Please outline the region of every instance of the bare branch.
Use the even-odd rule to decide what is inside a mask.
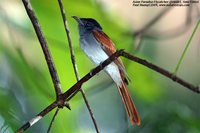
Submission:
[[[32,8],[31,4],[29,0],[22,0],[23,3],[27,13],[31,21],[34,28],[39,41],[43,51],[49,71],[51,75],[52,80],[54,85],[55,90],[57,99],[59,99],[59,95],[62,94],[61,86],[60,83],[57,73],[56,69],[49,50],[46,39],[45,39],[43,34],[41,30],[41,28],[36,16],[35,15],[35,14]]]
[[[58,0],[59,5],[62,16],[63,21],[67,37],[70,50],[71,58],[71,59],[73,66],[74,71],[77,81],[79,81],[80,77],[78,73],[78,70],[75,57],[74,50],[72,44],[71,38],[70,36],[70,32],[68,27],[68,23],[66,17],[64,9],[62,2],[62,0]],[[97,124],[96,120],[94,116],[94,114],[90,106],[89,101],[88,101],[85,93],[83,89],[81,88],[80,87],[80,91],[83,97],[85,103],[88,110],[93,123],[95,127],[96,132],[98,133],[100,132],[98,127]]]
[[[73,66],[75,75],[77,80],[81,79],[79,78],[78,69],[76,63],[75,55],[74,52],[71,39],[70,34],[69,28],[68,27],[68,23],[66,17],[64,8],[62,2],[62,0],[58,0],[59,5],[62,16],[63,22],[65,29],[66,33],[69,46],[70,50],[71,59]]]
[[[170,72],[160,67],[148,62],[148,61],[145,60],[135,56],[131,55],[130,54],[123,51],[122,53],[121,51],[121,56],[123,56],[128,59],[143,65],[163,75],[166,77],[167,77],[175,82],[176,82],[192,91],[198,93],[200,93],[200,89],[199,86],[195,86],[182,79]]]
[[[195,5],[192,5],[187,8],[186,20],[182,25],[178,26],[175,28],[162,31],[150,30],[149,30],[156,22],[160,20],[161,16],[162,17],[168,12],[171,7],[166,8],[160,12],[157,16],[148,23],[141,29],[130,34],[136,37],[136,40],[140,40],[145,38],[146,39],[153,39],[155,41],[165,40],[174,38],[180,36],[189,30],[193,23],[194,24],[197,20],[198,22],[199,17],[193,18],[191,14],[192,14],[194,6]],[[136,45],[135,51],[133,52],[137,52],[139,51],[142,44],[141,41],[135,43]]]
[[[93,76],[98,73],[106,66],[112,61],[120,56],[122,56],[128,59],[143,65],[169,78],[175,82],[176,82],[192,91],[198,93],[200,93],[200,89],[199,86],[195,86],[182,79],[166,70],[147,61],[138,57],[132,55],[128,53],[123,51],[124,50],[120,50],[118,51],[112,55],[100,65],[98,66],[89,73],[83,77],[83,78],[79,80],[79,82],[72,87],[62,95],[64,100],[65,99],[68,98],[70,95],[77,91],[77,88],[80,88],[82,84],[86,82]]]
[[[198,17],[194,18],[190,17],[188,18],[186,18],[185,23],[181,24],[183,25],[178,26],[175,28],[163,31],[158,32],[151,30],[152,31],[148,31],[148,33],[146,33],[142,36],[148,39],[156,39],[157,41],[162,40],[162,41],[168,39],[174,38],[179,36],[183,34],[188,31],[191,26],[196,23],[199,19]],[[187,20],[190,19],[192,20]]]
[[[130,34],[134,36],[132,37],[136,37],[137,40],[140,40],[134,44],[136,44],[136,49],[135,47],[134,53],[138,52],[140,50],[142,43],[143,38],[144,38],[148,35],[146,35],[149,29],[161,19],[159,18],[161,18],[169,11],[171,11],[169,10],[173,8],[171,7],[167,7],[165,8],[150,21],[141,29],[137,31],[136,31],[133,33]],[[154,32],[150,31],[151,34],[150,35]]]
[[[169,10],[173,7],[167,7],[163,10],[154,18],[141,29],[133,33],[135,34],[132,35],[137,36],[143,34],[148,30],[150,29],[148,28],[151,28],[159,19],[160,21],[160,18],[164,16],[168,11],[171,11]]]
[[[48,128],[47,133],[50,133],[50,131],[52,127],[54,121],[58,113],[60,108],[57,108],[55,113],[54,114],[52,119]]]

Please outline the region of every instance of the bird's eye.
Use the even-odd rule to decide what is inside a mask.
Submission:
[[[90,27],[90,24],[88,23],[85,24],[86,27]]]

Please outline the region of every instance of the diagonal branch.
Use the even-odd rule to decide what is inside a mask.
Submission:
[[[151,69],[157,72],[179,84],[194,92],[199,93],[200,93],[200,88],[199,86],[195,86],[190,83],[189,83],[186,81],[175,75],[173,74],[175,73],[172,73],[160,67],[145,60],[138,57],[132,55],[126,52],[122,51],[121,53],[121,57],[122,56],[128,59],[138,63],[149,68],[150,69]]]
[[[133,33],[133,36],[137,36],[142,35],[148,30],[159,20],[161,19],[159,18],[161,18],[169,11],[171,11],[169,10],[173,7],[167,7],[161,11],[158,15],[149,22],[141,29]]]
[[[37,115],[29,121],[26,123],[15,132],[17,133],[23,133],[25,131],[40,120],[41,119],[55,108],[58,107],[58,103],[59,102],[55,101],[48,106],[42,111]]]
[[[136,30],[133,34],[132,32],[133,37],[135,37],[139,38],[140,41],[143,37],[147,36],[146,35],[146,32],[154,25],[168,12],[173,8],[171,7],[167,7],[165,8],[156,16],[150,21],[141,29],[137,31]],[[137,44],[135,49],[134,52],[138,52],[142,44],[141,42]],[[150,33],[152,33],[151,31]]]
[[[62,2],[62,0],[58,0],[59,5],[62,16],[63,21],[67,37],[70,50],[71,57],[71,61],[73,65],[74,72],[76,77],[77,82],[78,81],[80,80],[80,76],[79,75],[77,66],[75,56],[73,47],[70,35],[70,30],[69,32],[68,24],[65,13],[64,8]],[[100,132],[98,127],[97,124],[96,120],[94,116],[94,114],[90,106],[89,101],[88,101],[85,93],[83,89],[81,88],[80,87],[80,91],[84,100],[85,103],[88,110],[93,123],[96,131],[98,133]]]
[[[34,28],[39,41],[43,51],[49,71],[51,75],[51,78],[53,82],[56,94],[56,98],[59,99],[59,95],[62,94],[61,86],[60,83],[55,66],[53,61],[48,47],[47,42],[41,30],[41,28],[37,18],[32,8],[31,4],[29,0],[22,0],[23,3],[27,13],[31,21]]]
[[[72,94],[77,91],[77,87],[78,89],[79,90],[83,83],[87,82],[87,81],[102,70],[106,66],[114,60],[120,56],[122,56],[132,61],[136,62],[153,70],[174,81],[175,82],[176,82],[190,90],[197,93],[200,93],[200,88],[199,86],[195,86],[191,84],[177,76],[170,72],[162,68],[147,61],[138,57],[132,55],[128,53],[123,51],[124,50],[120,50],[118,51],[112,55],[100,65],[98,66],[89,73],[86,75],[81,79],[73,86],[68,90],[64,93],[62,94],[62,98],[65,99],[66,99]]]
[[[69,97],[78,91],[79,91],[83,83],[87,82],[90,79],[95,75],[101,71],[108,65],[117,58],[120,54],[121,50],[117,52],[112,55],[100,65],[95,68],[90,72],[87,74],[82,78],[67,91],[59,97],[61,98],[59,99],[58,99],[52,103],[48,106],[35,117],[26,123],[15,132],[18,133],[22,133],[28,129],[29,128],[36,123],[51,111],[55,108],[59,106],[59,103],[64,101]]]
[[[132,61],[136,62],[153,70],[174,81],[192,91],[198,93],[200,93],[200,88],[199,86],[195,86],[182,79],[181,78],[166,70],[145,60],[138,57],[132,55],[128,53],[123,51],[124,50],[119,50],[112,55],[106,60],[98,66],[93,69],[92,71],[87,74],[82,78],[68,90],[64,93],[62,94],[60,99],[57,101],[55,101],[46,108],[41,112],[34,118],[28,122],[19,129],[18,128],[17,133],[21,133],[30,127],[37,122],[44,116],[59,105],[58,103],[64,101],[69,97],[75,93],[75,92],[79,91],[82,85],[94,76],[105,68],[109,64],[120,56],[122,56]]]

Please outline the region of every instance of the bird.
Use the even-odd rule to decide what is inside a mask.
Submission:
[[[79,39],[81,48],[90,59],[97,65],[99,65],[104,61],[109,58],[109,56],[116,52],[116,50],[115,46],[113,42],[103,31],[103,30],[101,26],[95,19],[91,18],[82,18],[75,16],[71,16],[77,21],[78,25],[79,33],[80,37]],[[138,112],[136,108],[129,92],[127,88],[128,82],[128,77],[124,66],[120,58],[118,58],[113,62],[111,63],[103,69],[106,71],[106,72],[112,79],[115,83],[118,89],[119,93],[121,97],[126,111],[129,117],[131,124],[132,125],[136,125],[134,124],[140,125],[140,118]]]

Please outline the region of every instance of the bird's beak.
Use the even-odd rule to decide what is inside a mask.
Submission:
[[[74,18],[80,25],[84,25],[80,18],[76,16],[72,16],[72,18]]]

